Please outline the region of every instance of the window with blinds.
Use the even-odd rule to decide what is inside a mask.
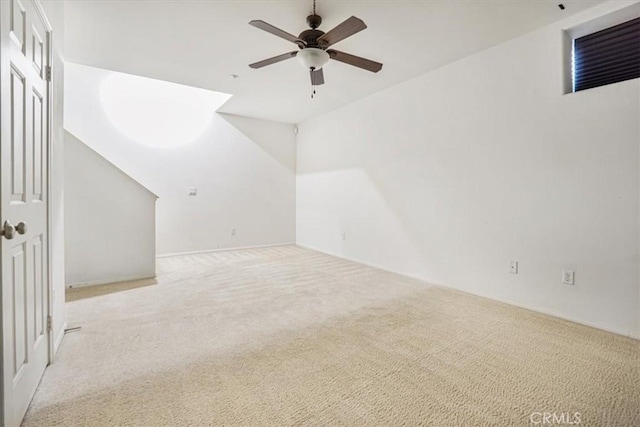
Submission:
[[[640,77],[640,17],[618,25],[575,39],[573,47],[573,88],[574,92]]]

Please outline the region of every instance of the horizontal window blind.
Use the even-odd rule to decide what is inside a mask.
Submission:
[[[574,40],[574,91],[578,91],[640,77],[640,17],[626,22]]]

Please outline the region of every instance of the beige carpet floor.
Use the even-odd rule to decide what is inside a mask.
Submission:
[[[428,286],[421,282],[293,246],[159,259],[158,281],[147,286],[117,287],[113,291],[75,290],[72,302],[67,303],[69,326],[83,328],[66,336],[55,363],[48,369],[24,421],[24,426],[53,426],[356,425],[510,426],[540,425],[545,412],[575,423],[577,412],[583,426],[640,426],[640,345],[633,340],[459,292]]]

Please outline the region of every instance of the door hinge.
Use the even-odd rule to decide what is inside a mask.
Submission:
[[[47,331],[50,332],[52,331],[52,316],[48,315],[47,318]]]
[[[52,78],[52,67],[50,66],[46,66],[45,69],[45,79],[50,82]]]

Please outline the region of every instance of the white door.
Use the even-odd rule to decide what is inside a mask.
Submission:
[[[0,229],[4,233],[0,240],[2,287],[2,346],[3,418],[5,426],[19,426],[48,363],[49,332],[48,328],[49,300],[48,253],[48,212],[47,175],[49,134],[47,119],[49,115],[48,84],[50,29],[38,3],[31,0],[0,0],[1,61],[0,66],[0,119],[1,123],[0,144]]]

